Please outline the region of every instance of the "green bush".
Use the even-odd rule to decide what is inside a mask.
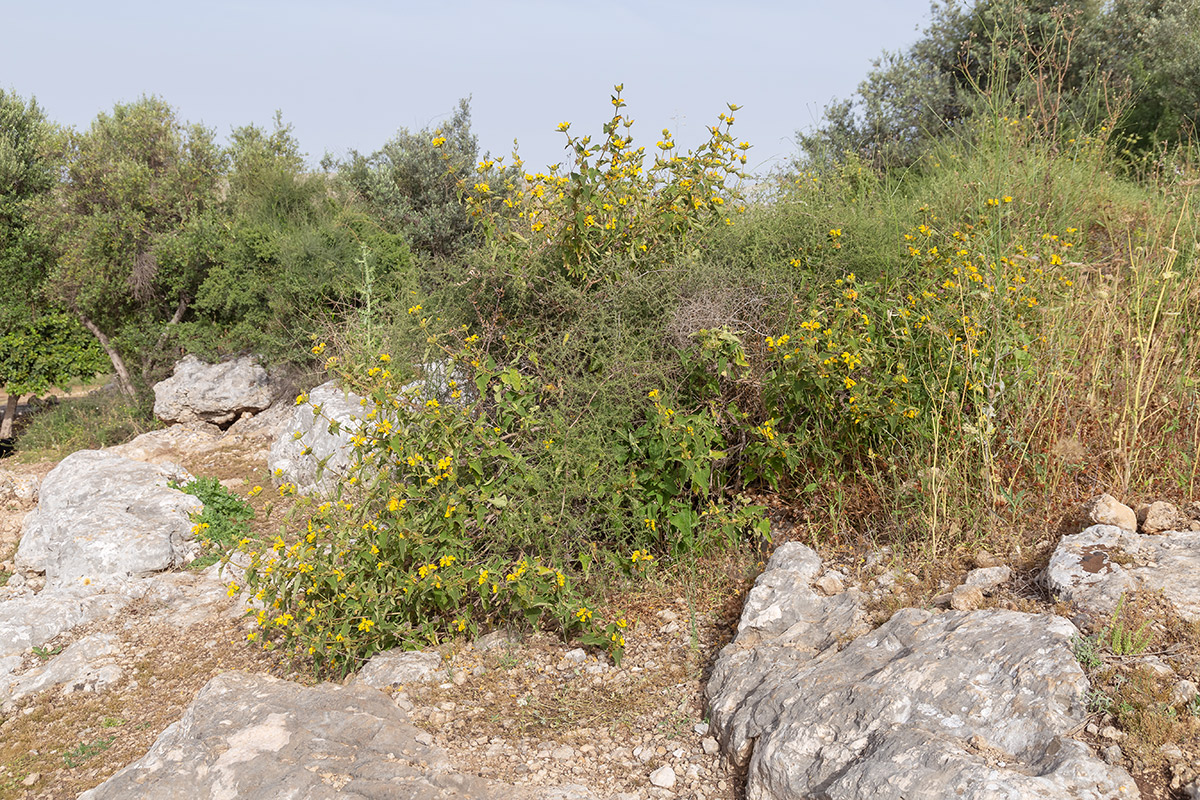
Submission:
[[[584,643],[606,647],[618,662],[623,651],[625,619],[600,620],[591,601],[577,588],[570,569],[543,544],[553,533],[530,539],[540,521],[531,518],[530,494],[546,489],[545,472],[554,460],[556,419],[541,403],[542,389],[512,366],[498,366],[467,338],[442,375],[443,392],[403,386],[390,372],[390,355],[383,352],[365,376],[371,406],[353,437],[356,463],[334,498],[320,505],[301,538],[289,546],[281,536],[267,552],[252,552],[244,588],[265,605],[252,638],[312,660],[318,670],[344,674],[378,651],[397,646],[420,647],[453,636],[519,620],[549,626]],[[452,377],[470,373],[470,381]]]
[[[444,258],[454,256],[480,240],[459,194],[459,181],[475,167],[478,156],[478,138],[471,132],[469,99],[462,99],[450,119],[435,128],[411,132],[403,128],[378,151],[367,157],[353,151],[346,161],[337,165],[338,176],[366,211],[384,230],[404,235],[417,253]]]

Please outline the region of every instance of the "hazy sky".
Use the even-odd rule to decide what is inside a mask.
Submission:
[[[663,126],[673,129],[684,148],[695,144],[729,101],[744,106],[737,114],[733,135],[753,143],[751,166],[760,169],[792,155],[794,131],[812,124],[829,101],[850,94],[881,50],[908,47],[929,19],[929,0],[673,2],[611,0],[607,2],[440,0],[419,3],[348,0],[138,2],[0,0],[0,84],[25,97],[34,95],[53,120],[85,128],[97,113],[144,94],[158,94],[177,108],[184,119],[203,122],[224,137],[233,127],[251,122],[268,126],[279,108],[314,163],[324,152],[374,151],[400,128],[433,126],[453,113],[458,97],[472,96],[473,127],[484,149],[507,154],[515,137],[529,166],[543,166],[563,159],[561,121],[572,121],[572,132],[597,134],[611,112],[612,85],[623,81],[636,144],[654,145]]]

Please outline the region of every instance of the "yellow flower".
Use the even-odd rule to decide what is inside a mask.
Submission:
[[[315,355],[319,355],[322,354],[326,347],[326,343],[322,342],[315,345],[311,348],[311,352]]]
[[[439,136],[432,139],[432,144],[435,148],[440,147],[445,143],[446,139],[444,136]]]
[[[557,131],[563,132],[567,131],[570,125],[570,123],[566,121],[560,123],[557,127]]]
[[[359,631],[368,632],[373,628],[375,624],[373,620],[370,620],[365,618],[360,621],[357,627]]]

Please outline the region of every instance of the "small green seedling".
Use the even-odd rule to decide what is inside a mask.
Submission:
[[[74,748],[63,753],[63,757],[68,768],[73,769],[96,755],[109,749],[116,739],[115,735],[97,739],[89,744],[82,742]]]

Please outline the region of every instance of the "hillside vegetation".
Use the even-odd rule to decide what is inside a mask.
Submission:
[[[38,181],[4,208],[30,268],[20,275],[37,303],[5,316],[12,332],[51,313],[80,323],[62,336],[79,358],[57,369],[51,383],[92,374],[103,350],[124,393],[136,398],[185,351],[215,358],[246,351],[336,376],[374,403],[354,442],[361,466],[336,497],[314,503],[275,539],[241,543],[253,560],[244,588],[266,602],[254,638],[324,672],[345,673],[382,648],[419,645],[521,619],[622,653],[622,609],[596,600],[606,588],[728,548],[756,556],[784,531],[818,545],[860,550],[888,545],[914,569],[933,574],[985,548],[1033,565],[1052,543],[1052,524],[1068,505],[1104,490],[1129,498],[1195,498],[1200,431],[1197,411],[1197,154],[1186,139],[1188,112],[1176,103],[1130,139],[1126,113],[1139,110],[1137,94],[1114,98],[1103,75],[1073,73],[1055,82],[1047,48],[1029,44],[1022,60],[988,55],[993,68],[964,73],[971,107],[938,134],[906,139],[904,159],[880,159],[878,146],[839,140],[779,176],[744,175],[748,143],[736,140],[736,105],[716,117],[707,144],[681,154],[669,133],[641,142],[616,86],[610,118],[596,129],[562,124],[574,160],[556,173],[478,153],[466,105],[440,129],[401,133],[379,151],[307,172],[288,127],[240,129],[226,150],[155,97],[116,107],[85,132],[56,131],[33,104],[5,94],[6,109],[24,116],[27,173],[45,177],[65,166],[70,182]],[[1052,92],[1107,102],[1100,117],[1046,113]],[[5,354],[3,380],[27,388]],[[439,388],[436,396],[405,386],[418,377]],[[1071,29],[1060,14],[1042,42]],[[995,49],[1022,46],[1011,36],[994,38]],[[783,508],[791,525],[771,525]]]

